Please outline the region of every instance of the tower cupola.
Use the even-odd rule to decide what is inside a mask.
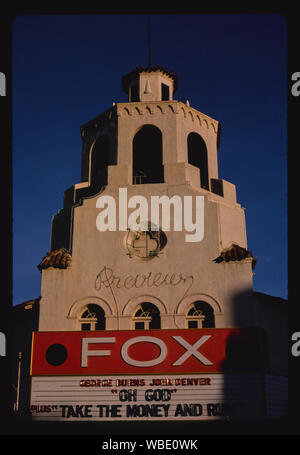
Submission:
[[[177,89],[177,76],[173,73],[166,70],[160,65],[153,67],[136,67],[134,71],[122,77],[122,87],[124,91],[128,96],[128,102],[140,102],[157,101],[172,100],[173,96]]]

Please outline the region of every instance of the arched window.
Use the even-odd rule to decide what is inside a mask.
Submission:
[[[149,302],[144,302],[139,304],[134,314],[133,319],[134,329],[145,329],[143,330],[152,329],[160,329],[161,326],[160,313],[157,307],[153,304]]]
[[[206,302],[202,301],[196,301],[189,310],[186,317],[187,323],[188,328],[215,328],[215,321],[213,308]]]
[[[83,309],[81,315],[79,319],[80,327],[81,330],[86,331],[101,330],[105,330],[105,313],[103,309],[99,305],[95,304],[87,304]]]
[[[91,186],[107,185],[107,167],[109,164],[109,140],[108,136],[100,136],[93,145],[91,157]]]
[[[198,134],[193,132],[188,135],[187,141],[188,143],[188,162],[192,165],[198,167],[200,171],[200,184],[202,188],[209,190],[208,162],[207,151],[206,145],[204,139]]]
[[[164,175],[162,151],[162,133],[158,128],[152,125],[145,125],[135,134],[133,141],[133,184],[160,183],[164,183]]]

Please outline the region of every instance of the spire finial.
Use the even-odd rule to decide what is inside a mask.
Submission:
[[[148,15],[148,67],[151,68],[151,38],[150,15]]]

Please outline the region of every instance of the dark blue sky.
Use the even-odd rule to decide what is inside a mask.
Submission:
[[[51,218],[62,208],[64,190],[80,182],[81,162],[81,147],[80,126],[110,107],[113,102],[127,102],[126,94],[122,92],[121,77],[140,65],[148,65],[147,42],[147,15],[63,15],[17,16],[13,29],[13,219],[13,303],[17,304],[39,296],[41,275],[36,267],[50,248]],[[173,98],[184,102],[188,99],[191,106],[221,122],[222,126],[221,145],[219,151],[219,177],[236,184],[238,202],[246,209],[248,248],[258,260],[254,278],[254,290],[287,298],[287,184],[286,179],[287,151],[286,48],[287,44],[285,19],[279,15],[196,15],[151,15],[152,65],[161,65],[178,75],[178,90]]]

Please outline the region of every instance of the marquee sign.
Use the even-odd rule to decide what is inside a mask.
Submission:
[[[33,419],[38,420],[90,421],[127,420],[135,421],[142,420],[210,420],[229,418],[255,418],[262,417],[263,407],[263,390],[261,380],[261,375],[227,375],[216,374],[212,375],[173,375],[155,376],[149,375],[132,377],[119,375],[115,377],[97,376],[83,377],[79,376],[51,377],[40,376],[32,378],[31,403],[30,409]]]
[[[172,329],[163,330],[35,332],[33,335],[31,369],[32,380],[30,409],[33,419],[40,420],[191,420],[197,419],[248,418],[261,416],[263,399],[262,394],[261,373],[262,369],[261,332],[257,329]]]
[[[208,373],[216,373],[232,371],[258,371],[260,367],[261,354],[260,349],[260,333],[258,329],[171,329],[173,330],[113,331],[100,331],[34,332],[33,337],[33,343],[31,369],[31,375],[78,375],[157,374]]]

